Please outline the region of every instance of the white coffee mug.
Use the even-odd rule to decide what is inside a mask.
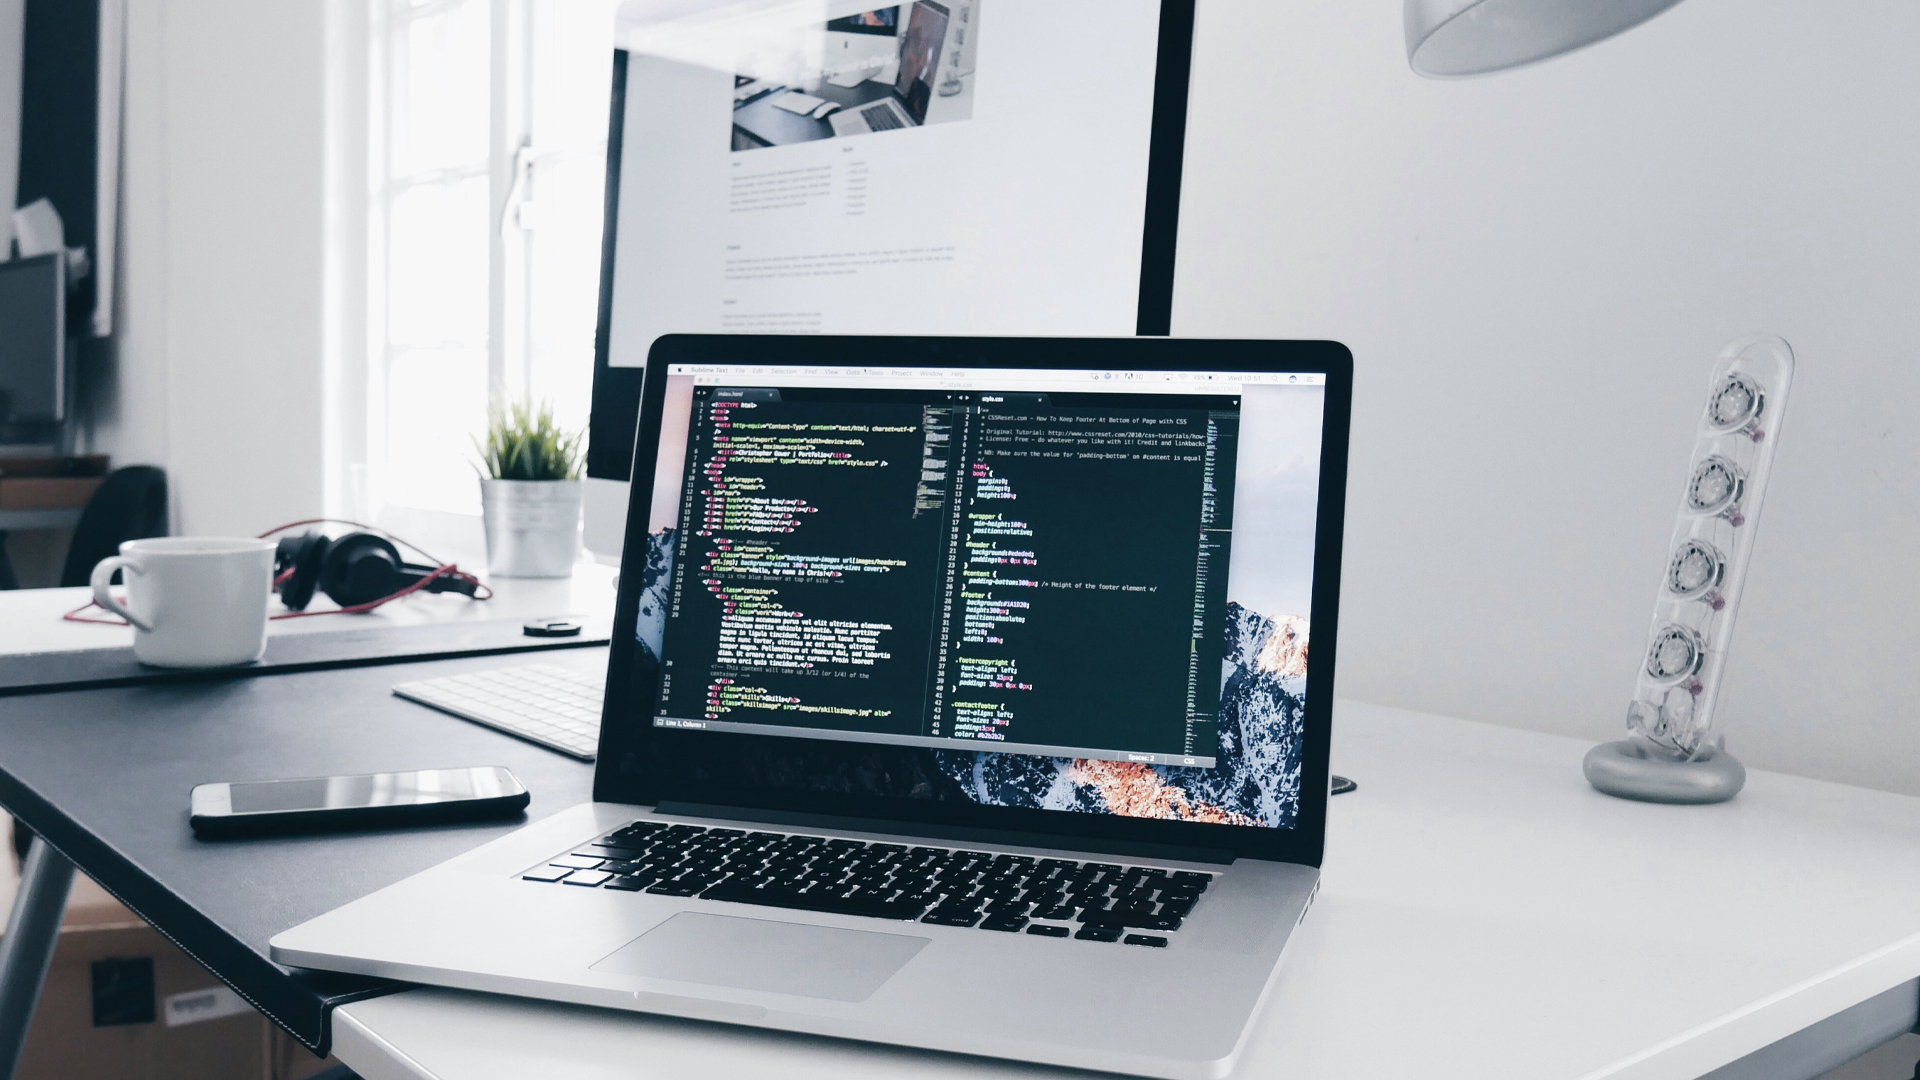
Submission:
[[[265,646],[268,602],[271,591],[275,546],[273,541],[249,538],[180,537],[132,540],[120,545],[120,554],[103,560],[93,569],[90,580],[95,602],[133,624],[135,656],[144,664],[167,667],[209,667],[250,663],[261,658]],[[110,594],[109,585],[115,572],[124,570],[127,598],[124,605]]]

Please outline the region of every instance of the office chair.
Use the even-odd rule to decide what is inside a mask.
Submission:
[[[119,545],[128,540],[168,535],[167,485],[164,470],[153,466],[132,465],[118,469],[108,475],[90,499],[73,533],[60,582],[61,587],[88,586],[93,567],[101,560],[118,553]]]

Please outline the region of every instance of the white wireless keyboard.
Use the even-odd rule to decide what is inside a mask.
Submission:
[[[396,695],[511,734],[585,761],[593,761],[597,753],[605,673],[576,671],[550,664],[529,665],[404,683],[393,686]]]

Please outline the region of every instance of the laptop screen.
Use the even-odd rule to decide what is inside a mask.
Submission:
[[[656,673],[642,722],[670,738],[676,772],[721,785],[1284,829],[1299,824],[1326,377],[1321,371],[981,368],[680,363],[667,365],[635,631],[641,665]]]
[[[949,13],[944,5],[928,0],[918,0],[913,6],[906,34],[901,42],[898,71],[894,85],[895,91],[916,124],[924,124],[932,92],[932,84],[939,67],[940,55],[946,38]]]

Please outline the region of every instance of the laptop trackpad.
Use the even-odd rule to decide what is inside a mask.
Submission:
[[[930,942],[928,938],[690,912],[681,912],[591,966],[594,971],[741,989],[855,1002],[865,1000]]]

